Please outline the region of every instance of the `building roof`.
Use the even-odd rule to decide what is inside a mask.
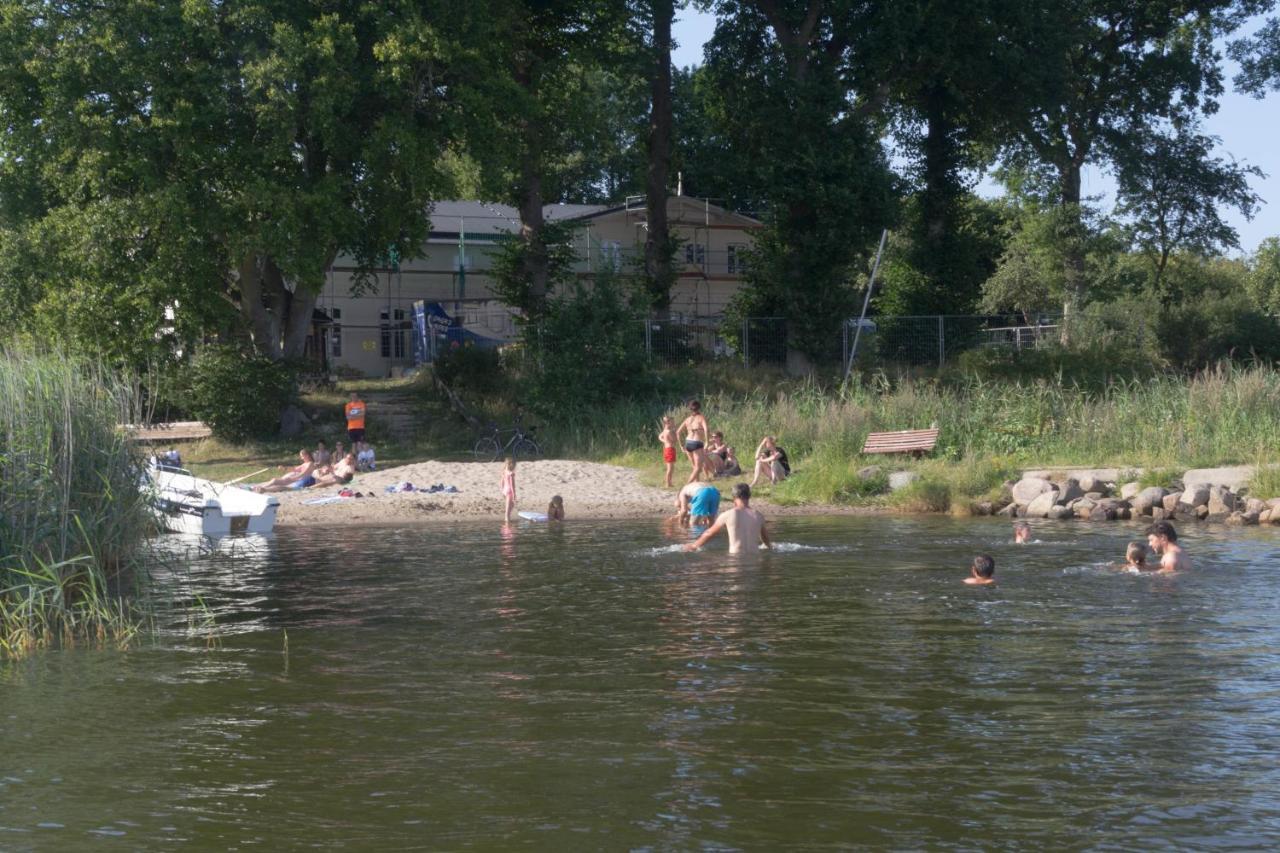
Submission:
[[[510,205],[470,200],[450,200],[435,202],[430,216],[432,224],[431,237],[456,237],[461,229],[469,236],[484,237],[510,234],[519,230],[520,218],[518,209]],[[547,221],[558,221],[582,218],[608,209],[608,205],[550,204],[543,207],[543,214]]]

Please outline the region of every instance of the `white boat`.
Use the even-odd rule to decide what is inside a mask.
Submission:
[[[257,493],[245,488],[194,477],[187,471],[159,466],[150,466],[148,472],[155,494],[153,504],[158,518],[165,527],[172,531],[210,536],[217,536],[235,533],[268,533],[272,531],[280,501],[275,496]]]

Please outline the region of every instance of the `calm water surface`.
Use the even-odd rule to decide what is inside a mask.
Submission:
[[[1124,525],[1042,526],[1035,545],[1014,547],[1006,524],[941,519],[813,518],[777,522],[780,552],[732,559],[723,546],[697,555],[678,554],[658,523],[499,526],[475,523],[407,530],[283,530],[270,539],[236,540],[159,581],[172,595],[201,600],[203,612],[166,621],[157,640],[128,652],[62,651],[0,668],[0,849],[566,849],[762,849],[782,847],[1275,847],[1280,837],[1280,538],[1267,530],[1186,532],[1197,572],[1175,577],[1131,576],[1101,568],[1138,530]],[[998,588],[971,588],[961,583],[974,552],[996,556]]]

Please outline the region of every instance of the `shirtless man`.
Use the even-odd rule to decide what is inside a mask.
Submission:
[[[751,552],[760,547],[771,548],[771,543],[767,534],[764,516],[749,506],[751,489],[746,483],[735,484],[733,491],[734,507],[721,514],[713,525],[704,532],[696,541],[685,546],[684,551],[690,551],[698,549],[715,537],[722,529],[728,532],[729,543],[729,554],[737,554],[744,550]]]
[[[709,430],[706,418],[701,412],[701,406],[699,400],[692,400],[689,405],[690,415],[686,417],[677,429],[677,436],[685,433],[684,448],[693,468],[688,482],[697,481],[704,472],[710,476],[705,457],[705,445]]]
[[[330,468],[316,474],[313,486],[320,486],[343,485],[350,482],[356,471],[356,461],[354,453],[347,453]]]
[[[290,487],[295,483],[311,476],[317,467],[311,451],[304,449],[299,452],[301,463],[280,476],[252,487],[253,491],[263,492],[272,491],[282,491]],[[283,466],[278,466],[278,470],[285,470]]]
[[[1192,566],[1185,551],[1177,542],[1177,533],[1172,524],[1166,521],[1158,521],[1148,527],[1146,532],[1150,548],[1161,557],[1159,572],[1166,573],[1189,570]]]

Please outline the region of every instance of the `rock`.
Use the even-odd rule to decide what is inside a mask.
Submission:
[[[1261,513],[1253,511],[1245,511],[1242,515],[1244,524],[1249,525],[1256,525],[1260,523],[1260,519]]]
[[[1210,489],[1210,496],[1207,504],[1209,515],[1228,515],[1236,510],[1236,496],[1224,486],[1215,486]]]
[[[1084,495],[1079,483],[1075,478],[1069,478],[1053,484],[1058,490],[1058,496],[1057,503],[1061,505],[1067,505]]]
[[[1163,509],[1162,501],[1167,491],[1163,487],[1153,486],[1143,490],[1131,500],[1131,505],[1136,515],[1150,515],[1152,508],[1159,504],[1162,511]]]
[[[1090,490],[1085,492],[1084,497],[1096,502],[1107,496],[1103,492],[1095,490]]]
[[[890,474],[888,478],[890,491],[897,491],[907,487],[920,478],[919,474],[913,471],[898,471]]]
[[[1018,508],[1017,504],[1012,502],[1007,505],[995,513],[997,515],[1012,518],[1016,516]]]
[[[1125,520],[1130,520],[1132,517],[1132,511],[1130,507],[1126,505],[1117,509],[1117,518]]]
[[[1056,493],[1051,489],[1041,493],[1032,499],[1030,503],[1026,505],[1026,513],[1028,517],[1047,517],[1049,512],[1056,504]]]
[[[1245,501],[1245,513],[1255,513],[1259,515],[1268,507],[1266,503],[1259,499],[1251,497]]]
[[[1254,478],[1255,472],[1254,466],[1232,466],[1228,467],[1187,470],[1183,476],[1183,481],[1187,488],[1191,488],[1193,484],[1197,486],[1209,486],[1218,485],[1236,491],[1245,486]]]
[[[1083,519],[1090,518],[1098,503],[1091,499],[1084,497],[1075,501],[1071,504],[1071,508],[1076,517]]]
[[[1051,490],[1053,486],[1048,480],[1041,478],[1026,478],[1013,485],[1011,491],[1012,497],[1015,503],[1021,506],[1027,506],[1038,496]]]
[[[992,515],[994,511],[994,507],[992,501],[981,501],[974,504],[973,511],[980,516],[988,516]]]
[[[1114,507],[1106,505],[1098,505],[1093,510],[1089,517],[1090,521],[1108,521],[1115,520],[1117,514]]]
[[[1143,490],[1139,482],[1134,482],[1124,483],[1120,490],[1120,497],[1125,500],[1130,500],[1138,495]]]
[[[1272,510],[1269,508],[1265,508],[1259,515],[1259,524],[1267,524],[1271,522],[1271,518]]]
[[[1193,508],[1208,504],[1211,489],[1207,486],[1198,485],[1193,487],[1189,487],[1181,493],[1181,502],[1186,504]]]
[[[280,436],[287,438],[293,437],[302,433],[311,422],[304,412],[296,406],[290,404],[280,414]]]
[[[1280,498],[1273,498],[1265,502],[1269,507],[1273,508],[1280,507]]]
[[[1175,511],[1183,493],[1181,492],[1173,492],[1164,496],[1162,502],[1163,508],[1172,515]]]
[[[1150,515],[1153,521],[1161,521],[1166,519],[1169,515],[1161,505],[1157,505],[1149,508]]]
[[[857,477],[862,480],[868,480],[879,476],[883,472],[881,466],[873,465],[861,468],[856,474]]]
[[[1050,507],[1046,514],[1046,517],[1055,520],[1063,520],[1073,518],[1072,510],[1068,507],[1060,505],[1055,505]]]
[[[1210,514],[1207,506],[1200,506],[1194,508],[1194,513],[1197,519],[1202,520],[1206,519]]]
[[[1234,526],[1243,526],[1245,523],[1243,513],[1239,512],[1233,512],[1228,514],[1224,520],[1227,525]]]

